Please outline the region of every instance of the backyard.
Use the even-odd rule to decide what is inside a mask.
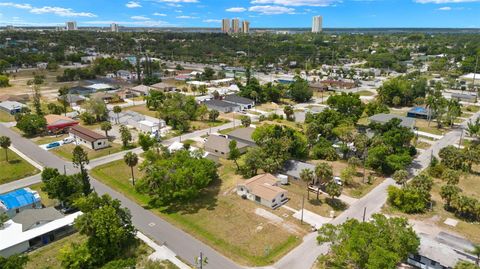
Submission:
[[[88,154],[88,158],[91,160],[102,157],[112,154],[117,153],[122,151],[123,149],[122,145],[115,143],[110,143],[110,146],[106,148],[97,150],[93,150],[83,146],[81,146],[85,151]],[[60,146],[51,150],[50,151],[63,159],[69,161],[71,161],[73,157],[73,150],[76,146],[73,142],[72,144],[68,144]]]
[[[240,176],[235,174],[235,165],[230,161],[222,160],[219,169],[220,180],[214,183],[203,193],[201,197],[187,204],[178,205],[173,208],[150,209],[155,213],[180,227],[194,236],[210,245],[228,257],[236,261],[250,266],[271,264],[295,246],[300,243],[309,226],[305,225],[285,214],[283,210],[270,210],[248,200],[243,200],[234,192],[237,182],[242,180]],[[124,194],[131,199],[144,206],[148,204],[148,197],[135,191],[130,182],[130,170],[122,160],[97,167],[92,172],[92,176]],[[269,219],[261,216],[256,213],[259,207],[264,211],[270,212],[283,220],[281,224],[273,222]],[[136,174],[139,178],[142,174],[137,170]]]
[[[30,164],[25,160],[9,149],[7,150],[8,154],[8,162],[6,161],[4,149],[0,149],[0,165],[1,169],[0,178],[0,184],[8,183],[9,182],[20,179],[37,174],[40,171]]]
[[[15,121],[15,120],[14,116],[11,115],[3,111],[0,111],[0,122],[11,122]]]

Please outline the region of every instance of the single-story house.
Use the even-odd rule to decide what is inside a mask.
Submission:
[[[83,213],[81,212],[77,212],[73,214],[61,217],[57,214],[50,210],[34,209],[40,211],[35,213],[31,210],[26,214],[15,221],[13,219],[6,222],[3,229],[0,229],[0,256],[7,257],[41,247],[54,241],[64,237],[74,232],[74,228],[73,224],[75,219]]]
[[[33,190],[29,188],[18,189],[4,194],[0,194],[0,214],[5,213],[9,218],[13,217],[17,214],[24,210],[34,208],[41,208],[42,206],[41,202],[41,198],[38,192]]]
[[[456,93],[452,93],[451,95],[451,99],[455,99],[456,100],[465,102],[476,103],[477,101],[477,96],[475,95],[468,94]]]
[[[78,125],[78,121],[76,121],[70,118],[61,115],[49,114],[50,115],[45,115],[45,117],[47,124],[47,128],[49,132],[55,133],[62,132],[73,126]]]
[[[346,81],[336,80],[324,80],[320,82],[323,85],[329,87],[341,89],[351,89],[355,87],[355,83]]]
[[[210,81],[211,85],[217,86],[221,85],[225,85],[228,86],[235,81],[234,78],[226,78],[222,79],[214,80]]]
[[[177,90],[177,88],[166,83],[162,82],[158,83],[149,86],[155,90],[161,91],[164,92],[173,92]]]
[[[70,106],[78,106],[82,104],[86,101],[86,98],[84,96],[76,94],[67,94],[66,96],[65,94],[65,100],[64,98],[63,96],[59,96],[57,99],[62,103],[64,99]]]
[[[138,129],[143,132],[148,133],[154,133],[163,128],[166,127],[166,122],[163,120],[159,120],[158,122],[154,122],[147,120],[143,120],[138,122]]]
[[[116,94],[122,99],[128,99],[133,98],[137,96],[137,93],[129,89],[123,89],[116,92]]]
[[[204,103],[210,111],[211,110],[216,110],[220,112],[226,113],[233,112],[237,112],[241,110],[241,107],[235,104],[227,102],[221,100],[217,100],[213,99],[215,100],[209,100],[204,102]]]
[[[255,130],[256,129],[252,127],[249,127],[245,128],[239,128],[232,131],[227,135],[229,139],[235,140],[240,143],[246,144],[250,146],[256,146],[256,142],[253,140],[252,135]]]
[[[132,73],[130,71],[126,70],[118,70],[116,73],[117,77],[122,79],[125,80],[129,80],[133,78]]]
[[[20,113],[23,107],[25,107],[27,106],[23,104],[15,101],[2,101],[4,102],[0,102],[0,110],[1,110],[11,115],[16,115],[14,114]]]
[[[76,86],[69,89],[69,91],[70,94],[76,94],[86,96],[84,95],[89,95],[96,92],[95,89],[91,88],[89,88],[82,86]]]
[[[423,107],[414,107],[409,111],[407,113],[407,117],[413,118],[428,119],[430,115],[431,117],[430,111],[431,110]]]
[[[415,127],[415,119],[407,117],[400,116],[392,114],[389,114],[382,113],[371,116],[370,118],[369,118],[371,122],[374,122],[382,124],[388,123],[392,119],[396,118],[401,120],[401,126],[406,127],[412,129]]]
[[[48,208],[30,209],[26,209],[19,213],[11,219],[16,223],[22,224],[22,231],[26,231],[42,225],[48,222],[58,219],[63,218],[63,214],[55,209],[54,207],[46,207]]]
[[[105,91],[114,90],[116,89],[112,86],[108,84],[102,83],[96,83],[85,87],[91,89],[95,92],[100,91]]]
[[[290,160],[286,161],[281,171],[281,173],[287,176],[289,180],[294,180],[292,179],[298,180],[300,179],[300,175],[302,170],[306,169],[310,169],[311,171],[315,171],[315,165],[295,160]]]
[[[253,100],[243,97],[238,96],[238,95],[233,94],[231,95],[226,95],[223,100],[225,102],[226,102],[240,106],[240,109],[243,110],[250,109],[254,107],[255,106],[255,102]]]
[[[91,130],[86,128],[79,125],[75,125],[77,126],[72,126],[69,131],[69,135],[75,139],[78,144],[81,144],[91,149],[96,150],[108,147],[109,146],[109,142],[107,137],[101,134],[99,134]]]
[[[143,85],[139,85],[129,89],[133,92],[137,93],[139,95],[144,96],[148,95],[151,89],[151,87]]]
[[[480,74],[476,73],[468,73],[470,74],[466,74],[460,77],[460,79],[468,81],[469,83],[473,83],[474,78],[475,80],[475,85],[480,85]]]
[[[13,95],[8,94],[4,95],[1,95],[0,98],[0,102],[7,101],[12,101],[19,102],[24,104],[28,102],[30,99],[29,95],[27,94],[17,94]]]
[[[279,187],[278,179],[270,173],[255,176],[237,185],[237,194],[250,200],[261,204],[272,209],[277,208],[282,205],[288,201],[287,195],[287,191]]]
[[[116,98],[117,95],[116,93],[104,92],[97,92],[91,95],[92,100],[93,99],[98,99],[103,101],[106,103],[110,103]],[[121,98],[119,97],[117,97],[118,98],[117,100]]]
[[[222,136],[214,135],[209,135],[204,145],[204,150],[216,156],[224,158],[227,158],[230,151],[229,146],[229,142],[233,140],[226,138]],[[241,153],[245,152],[249,145],[239,142],[237,142],[237,147]]]

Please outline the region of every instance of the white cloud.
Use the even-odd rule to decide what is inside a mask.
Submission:
[[[458,3],[465,3],[476,2],[480,2],[480,0],[415,0],[416,3],[427,4],[427,3],[440,4]]]
[[[222,21],[223,20],[215,19],[207,19],[202,21],[205,23],[221,23]]]
[[[341,0],[252,0],[251,3],[254,4],[271,4],[287,6],[316,6],[321,7],[334,5],[335,4],[341,2]]]
[[[178,16],[175,18],[180,19],[198,19],[198,17],[191,16],[185,15],[181,15],[183,16]]]
[[[20,9],[32,9],[32,6],[29,4],[20,4],[9,2],[2,2],[1,4],[0,2],[0,6],[12,7]]]
[[[227,12],[236,12],[238,13],[247,11],[247,9],[242,7],[234,7],[226,9]]]
[[[117,24],[125,26],[147,27],[159,27],[176,26],[174,25],[164,21],[158,20],[147,20],[145,21],[115,21]],[[109,25],[113,22],[111,21],[89,21],[85,22],[81,23],[92,25]]]
[[[143,6],[138,2],[135,1],[131,1],[127,3],[124,5],[128,8],[138,8]]]
[[[130,18],[134,20],[146,20],[144,21],[149,20],[151,19],[145,16],[141,16],[137,15],[135,16],[131,16]]]
[[[158,2],[173,3],[198,3],[198,0],[157,0]]]
[[[447,6],[443,7],[441,7],[436,10],[444,11],[448,11],[452,10],[452,8]]]
[[[34,8],[30,9],[30,12],[36,14],[49,14],[49,13],[57,15],[63,17],[96,17],[98,16],[94,14],[89,12],[75,12],[70,8],[54,7],[46,6],[44,7],[38,8]]]
[[[249,8],[249,11],[253,12],[257,12],[264,15],[271,15],[286,14],[290,14],[294,13],[295,10],[293,8],[289,8],[280,6],[271,6],[268,5],[264,6],[253,6]]]
[[[167,16],[167,15],[163,13],[156,12],[152,14],[152,15],[156,16],[160,16],[164,17]]]

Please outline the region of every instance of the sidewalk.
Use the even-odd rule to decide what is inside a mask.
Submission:
[[[152,240],[140,232],[137,232],[137,237],[147,244],[150,247],[156,251],[150,255],[149,259],[154,261],[159,260],[167,260],[171,262],[181,269],[190,269],[192,268],[188,266],[177,258],[176,254],[164,245],[160,246],[157,244]]]
[[[328,223],[334,219],[330,218],[324,217],[312,212],[305,209],[303,211],[303,221],[309,224],[317,229],[321,227],[323,225]],[[285,205],[282,206],[282,207],[294,213],[292,216],[297,219],[300,220],[302,219],[302,210],[296,210]]]

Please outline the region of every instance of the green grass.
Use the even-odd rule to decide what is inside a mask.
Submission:
[[[82,147],[87,153],[90,160],[91,160],[109,155],[123,151],[122,145],[114,143],[110,143],[110,147],[102,149],[97,150],[93,150],[83,146]],[[50,149],[51,152],[68,161],[71,161],[73,157],[73,149],[75,148],[75,144],[70,144],[64,145],[51,150]]]
[[[472,105],[468,105],[470,106],[462,107],[462,111],[464,112],[468,112],[475,113],[479,111],[480,111],[480,107],[478,106]]]
[[[222,164],[219,169],[220,180],[214,183],[197,199],[189,203],[180,203],[173,206],[175,208],[152,208],[148,205],[149,197],[135,191],[130,181],[130,170],[124,163],[122,159],[114,162],[97,167],[91,171],[92,176],[120,192],[130,199],[141,205],[202,241],[208,244],[226,256],[240,263],[252,266],[261,266],[273,263],[290,250],[300,243],[307,228],[298,226],[301,233],[297,234],[290,233],[281,227],[276,226],[265,219],[255,214],[255,209],[260,206],[251,201],[244,200],[231,191],[242,178],[235,174],[235,167],[232,161],[221,160]],[[136,169],[136,179],[141,178],[141,173]],[[279,209],[271,213],[280,214]],[[286,219],[289,224],[294,218]],[[261,226],[261,231],[255,230]],[[293,225],[299,225],[296,221]]]
[[[35,144],[40,145],[48,144],[54,142],[60,141],[69,136],[67,135],[69,134],[62,134],[64,135],[52,136],[48,136],[33,138],[32,140]]]
[[[148,109],[145,104],[142,105],[132,106],[125,109],[128,110],[133,111],[144,115],[149,116],[156,118],[157,116],[157,112]]]
[[[8,149],[8,158],[9,162],[6,161],[4,149],[0,149],[0,168],[1,166],[0,173],[0,184],[6,183],[20,179],[37,174],[40,171],[12,151]]]
[[[41,190],[44,185],[43,183],[38,183],[30,186],[28,187],[38,192],[41,198],[42,204],[43,206],[48,207],[52,207],[57,205],[58,204],[56,199],[50,199],[48,196],[48,194]]]
[[[11,122],[15,121],[15,120],[14,116],[11,115],[3,111],[0,111],[0,122]]]
[[[374,94],[373,92],[365,90],[360,90],[362,91],[354,92],[355,94],[359,94],[361,96],[373,96]]]

